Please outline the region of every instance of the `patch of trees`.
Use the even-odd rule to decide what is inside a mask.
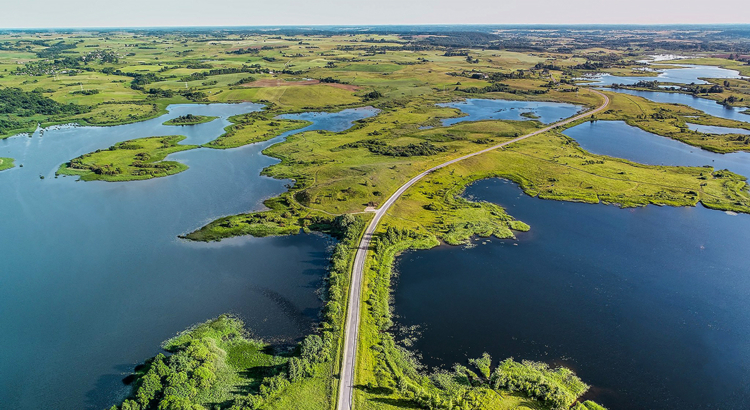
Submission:
[[[723,103],[726,104],[732,104],[738,102],[742,102],[744,101],[744,97],[738,97],[734,95],[731,95],[723,100]]]
[[[502,92],[515,94],[536,95],[548,93],[549,91],[548,89],[526,90],[516,89],[512,88],[506,84],[500,83],[494,83],[492,84],[481,88],[475,87],[469,87],[462,89],[457,88],[454,90],[472,94],[480,94],[494,92]]]
[[[386,144],[383,140],[375,139],[370,139],[342,145],[337,149],[360,148],[365,148],[374,154],[398,157],[427,156],[447,151],[445,147],[439,146],[426,141],[420,143],[396,146]]]
[[[43,95],[40,89],[29,92],[24,91],[19,88],[4,88],[0,90],[0,114],[10,114],[22,117],[28,117],[40,114],[45,115],[70,115],[82,113],[88,111],[88,107],[81,106],[73,104],[61,104]]]
[[[232,86],[238,86],[243,84],[250,83],[256,81],[256,80],[254,77],[250,76],[242,78],[241,79],[234,83],[230,84]]]
[[[74,43],[65,43],[64,40],[56,43],[48,45],[46,42],[41,42],[43,43],[37,45],[42,45],[46,46],[43,50],[37,51],[36,54],[39,58],[52,58],[63,52],[65,50],[75,49],[78,45]]]
[[[324,77],[326,78],[321,78],[319,81],[322,83],[342,83],[341,80],[331,77]]]
[[[485,387],[497,390],[501,389],[512,392],[520,392],[527,396],[541,401],[549,407],[562,410],[570,408],[582,394],[588,390],[589,386],[584,383],[567,368],[550,369],[545,363],[526,361],[519,363],[511,359],[503,360],[492,370],[492,360],[490,354],[484,353],[482,357],[469,360],[472,369],[460,365],[456,365],[452,376],[458,384],[474,387]]]
[[[213,66],[211,64],[205,63],[191,63],[186,65],[186,68],[191,69],[211,69]]]
[[[227,51],[226,53],[229,54],[241,55],[248,54],[257,54],[261,51],[257,48],[239,48],[241,49]]]
[[[86,95],[86,96],[99,94],[100,92],[100,90],[96,89],[90,89],[88,90],[77,90],[72,92],[72,94],[77,95]]]
[[[368,101],[378,99],[382,97],[383,96],[379,91],[375,90],[374,90],[363,95],[363,100]]]
[[[174,91],[167,89],[155,88],[151,88],[146,92],[151,96],[157,98],[170,98],[174,96]]]
[[[175,118],[170,121],[171,123],[180,124],[190,124],[204,120],[202,116],[197,116],[189,113],[185,115],[179,116]]]
[[[255,64],[250,66],[244,65],[241,67],[219,68],[197,73],[193,73],[188,76],[182,77],[179,81],[186,82],[205,79],[206,77],[227,74],[248,73],[257,74],[270,72],[267,68],[263,68],[259,65]]]
[[[449,56],[447,57],[458,56],[468,56],[469,54],[468,50],[457,50],[449,49],[444,52],[443,56]]]
[[[198,102],[207,101],[207,94],[203,92],[199,91],[187,90],[182,90],[180,91],[179,92],[179,96],[180,95],[191,101]]]

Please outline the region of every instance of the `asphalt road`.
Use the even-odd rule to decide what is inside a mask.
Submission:
[[[413,185],[430,173],[455,163],[511,144],[531,137],[595,114],[604,110],[609,105],[609,98],[601,92],[591,89],[589,90],[604,98],[604,102],[600,107],[556,123],[539,130],[487,148],[446,162],[431,168],[419,174],[404,184],[378,209],[374,211],[375,215],[368,226],[358,248],[355,258],[352,277],[344,336],[344,351],[337,406],[337,410],[350,410],[354,408],[354,401],[353,397],[355,377],[356,355],[359,332],[362,279],[364,275],[364,264],[372,237],[381,219],[400,196]]]

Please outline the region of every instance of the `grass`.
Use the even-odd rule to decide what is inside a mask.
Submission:
[[[215,94],[209,97],[210,101],[223,102],[249,101],[265,103],[271,103],[283,109],[291,111],[306,109],[317,109],[348,105],[359,103],[361,99],[353,94],[353,92],[320,84],[322,85],[298,86],[286,86],[262,88],[235,88]]]
[[[209,116],[195,115],[189,114],[187,115],[174,118],[163,123],[163,125],[174,126],[179,126],[194,125],[206,123],[211,122],[219,117],[213,116]]]
[[[15,166],[13,158],[6,158],[0,157],[0,171],[1,171],[13,168]]]
[[[138,402],[143,408],[162,406],[172,402],[182,403],[187,402],[207,408],[222,406],[248,396],[259,396],[264,390],[263,381],[282,372],[290,358],[294,355],[293,351],[276,350],[260,340],[250,339],[246,334],[242,320],[224,315],[192,327],[163,343],[162,347],[172,355],[168,356],[160,354],[139,366],[131,378],[134,387],[131,395],[123,404],[123,410]]]
[[[106,150],[98,150],[92,153],[82,155],[61,166],[57,173],[64,175],[78,175],[83,181],[101,180],[110,182],[140,180],[162,177],[175,174],[188,169],[186,165],[173,161],[162,161],[166,156],[172,153],[197,148],[195,145],[181,145],[177,144],[186,137],[183,136],[167,136],[163,137],[150,137],[126,141],[118,143]]]
[[[233,148],[267,140],[286,132],[298,129],[311,124],[307,121],[280,119],[273,118],[273,114],[266,112],[255,112],[234,116],[228,119],[234,124],[226,128],[226,132],[215,140],[203,145],[206,147],[222,149]]]

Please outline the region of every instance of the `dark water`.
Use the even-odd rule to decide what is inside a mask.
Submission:
[[[578,125],[564,131],[564,134],[576,140],[585,150],[597,154],[627,159],[639,163],[656,165],[695,166],[709,165],[718,170],[727,169],[738,174],[750,177],[750,152],[737,152],[725,154],[714,153],[674,140],[647,132],[620,121],[597,121]]]
[[[561,103],[481,99],[467,99],[466,101],[450,103],[438,104],[439,106],[459,109],[468,116],[457,118],[442,119],[442,125],[447,126],[462,122],[488,120],[516,120],[520,121],[534,119],[546,124],[552,123],[573,116],[583,108],[576,105]],[[522,117],[522,113],[533,113],[537,118]]]
[[[735,70],[731,70],[713,66],[708,66],[681,64],[679,68],[659,70],[659,74],[653,77],[633,76],[615,76],[607,74],[600,75],[593,78],[587,78],[587,80],[592,80],[591,85],[602,85],[623,84],[630,85],[642,81],[652,81],[656,80],[663,83],[696,84],[707,84],[709,83],[699,78],[740,78],[739,72]]]
[[[259,176],[261,169],[278,161],[261,154],[261,150],[297,130],[266,142],[229,150],[200,149],[174,154],[168,158],[187,163],[191,169],[171,177],[126,183],[80,182],[73,178],[53,178],[58,165],[72,158],[123,140],[157,135],[186,134],[188,143],[205,143],[220,135],[230,115],[261,109],[258,104],[172,105],[169,114],[147,122],[108,128],[84,127],[59,127],[30,137],[22,136],[0,141],[0,156],[13,157],[19,167],[0,173],[0,330],[0,409],[56,409],[105,408],[127,392],[120,380],[138,363],[157,353],[160,342],[190,325],[230,311],[241,316],[256,335],[267,339],[295,339],[309,332],[322,305],[317,293],[327,266],[327,249],[332,240],[320,235],[301,235],[279,238],[237,238],[210,244],[184,242],[176,238],[220,216],[261,208],[263,199],[284,191],[285,182]],[[354,109],[335,114],[302,114],[296,117],[316,122],[309,129],[343,130],[354,120],[376,114],[374,109]],[[162,127],[161,122],[187,113],[222,116],[210,123],[189,127]]]
[[[669,103],[682,104],[699,110],[716,117],[739,121],[750,122],[750,116],[741,112],[748,108],[728,107],[709,99],[697,97],[688,94],[663,92],[641,91],[621,89],[612,90],[620,93],[639,96],[658,103]]]
[[[513,183],[495,179],[477,182],[466,191],[468,196],[501,204],[510,214],[531,225],[531,232],[518,234],[518,240],[474,240],[474,248],[442,246],[432,250],[408,252],[397,259],[399,277],[393,295],[398,324],[422,326],[422,334],[414,347],[424,355],[423,361],[430,366],[450,365],[489,352],[497,360],[510,357],[567,365],[593,387],[587,395],[612,410],[649,409],[671,410],[700,409],[750,409],[750,261],[747,257],[747,245],[750,241],[750,215],[733,216],[703,208],[674,208],[650,206],[636,209],[620,209],[612,206],[546,201],[527,196]]]

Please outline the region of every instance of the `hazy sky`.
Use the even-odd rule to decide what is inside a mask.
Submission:
[[[405,24],[559,24],[596,23],[615,24],[750,23],[750,2],[746,0],[723,0],[715,3],[703,0],[447,0],[202,0],[2,0],[0,7],[0,28],[83,27],[202,26],[301,25],[325,24],[348,25]]]

